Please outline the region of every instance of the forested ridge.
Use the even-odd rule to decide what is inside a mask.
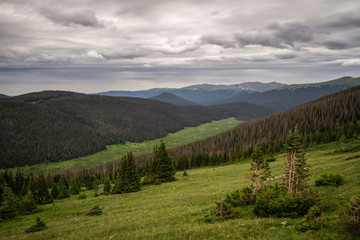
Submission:
[[[234,116],[241,118],[242,113],[247,120],[249,115],[241,108],[237,111],[225,112],[220,109],[202,106],[179,106],[148,99],[124,97],[114,97],[82,94],[73,92],[53,91],[43,91],[0,100],[0,150],[0,167],[12,167],[36,164],[46,162],[56,162],[90,154],[105,149],[105,145],[122,143],[126,141],[137,142],[162,137],[171,132],[177,131],[186,126],[195,126],[203,123]],[[253,117],[261,117],[270,113],[259,110]],[[252,108],[246,108],[250,111],[256,110],[257,106],[252,104]]]
[[[278,151],[282,148],[286,134],[296,126],[303,133],[302,140],[305,145],[331,142],[342,137],[346,138],[350,138],[360,133],[360,87],[358,86],[333,94],[325,96],[321,98],[289,110],[260,119],[251,121],[209,138],[178,147],[169,150],[170,155],[178,162],[187,161],[188,166],[193,167],[215,164],[221,162],[249,157],[254,146],[261,146],[262,150],[267,153],[272,153]]]

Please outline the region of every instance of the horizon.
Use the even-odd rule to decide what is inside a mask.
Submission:
[[[360,26],[360,3],[356,0],[328,0],[292,2],[281,0],[268,1],[258,0],[252,2],[240,1],[176,1],[152,0],[146,3],[140,0],[124,1],[107,0],[102,2],[87,0],[79,2],[67,1],[19,1],[3,0],[0,4],[0,93],[13,96],[31,92],[47,90],[59,90],[91,93],[115,90],[134,91],[156,88],[176,88],[205,83],[209,84],[226,85],[248,82],[277,82],[287,84],[300,84],[322,82],[347,76],[360,76],[360,36],[358,30]]]
[[[110,90],[99,92],[79,92],[70,90],[58,89],[45,89],[37,91],[29,92],[22,93],[17,95],[8,95],[1,92],[0,93],[5,95],[9,97],[14,97],[18,96],[37,92],[54,91],[61,91],[79,93],[84,94],[95,95],[100,93],[117,92],[131,92],[146,91],[160,89],[170,89],[168,90],[180,89],[193,86],[202,85],[223,86],[228,86],[241,84],[248,83],[265,83],[263,84],[270,83],[278,83],[283,84],[288,86],[295,85],[310,84],[314,84],[326,82],[335,80],[348,77],[353,78],[357,78],[359,77],[349,76],[342,76],[342,77],[325,81],[317,82],[305,83],[287,84],[279,82],[259,82],[261,81],[246,82],[227,84],[219,84],[199,83],[185,86],[176,88],[177,87],[169,88],[165,87],[163,88],[159,87],[155,88],[151,88],[136,90],[121,90],[123,89]]]

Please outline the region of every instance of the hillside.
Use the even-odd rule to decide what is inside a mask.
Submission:
[[[343,134],[349,138],[360,133],[360,85],[334,94],[328,95],[316,100],[289,110],[260,119],[245,123],[218,135],[170,150],[171,155],[176,159],[186,155],[189,160],[194,156],[204,153],[209,157],[214,156],[215,158],[234,159],[248,157],[253,147],[257,145],[261,145],[263,149],[268,152],[278,151],[282,147],[283,141],[288,132],[296,126],[304,135],[304,143],[317,143],[333,141],[339,139]]]
[[[229,103],[213,105],[207,106],[210,108],[214,109],[223,113],[224,117],[234,117],[240,120],[246,121],[263,117],[276,113],[276,111],[272,109],[257,105],[245,102],[232,102],[234,103]]]
[[[315,189],[321,192],[325,209],[326,226],[317,231],[309,231],[305,233],[297,231],[294,226],[304,218],[272,218],[258,217],[253,214],[251,207],[244,207],[241,211],[241,218],[210,223],[205,223],[204,216],[213,212],[216,205],[226,194],[250,185],[249,174],[250,163],[247,161],[235,162],[230,165],[187,170],[189,177],[183,177],[181,171],[176,174],[178,181],[159,185],[146,185],[138,192],[127,194],[113,194],[94,197],[94,190],[81,191],[88,197],[84,199],[78,199],[78,195],[72,195],[69,199],[55,200],[54,204],[40,205],[40,212],[29,215],[19,216],[14,219],[1,222],[0,233],[0,239],[88,239],[111,239],[115,240],[150,239],[186,240],[191,239],[284,239],[303,240],[332,239],[337,240],[358,239],[358,237],[339,231],[338,215],[351,197],[356,195],[360,192],[359,185],[360,174],[359,163],[359,152],[335,152],[340,148],[351,146],[354,142],[344,143],[335,142],[330,144],[320,145],[306,150],[307,163],[311,165],[309,185],[315,188],[314,182],[323,172],[336,172],[345,177],[345,184],[339,187],[329,186],[319,187]],[[276,161],[270,163],[271,170],[274,177],[283,175],[286,164],[284,155],[276,155]],[[23,231],[33,225],[35,217],[39,217],[48,224],[44,231],[28,234]],[[99,216],[87,216],[86,213],[97,204],[103,208],[103,214]],[[288,221],[285,226],[280,223],[284,221]],[[104,190],[99,189],[99,194]]]
[[[0,94],[0,98],[9,98],[9,96],[2,94]]]
[[[286,110],[299,105],[332,93],[334,93],[351,87],[360,85],[360,78],[344,77],[342,78],[326,82],[311,84],[297,84],[284,86],[280,88],[268,91],[262,92],[253,92],[245,93],[232,97],[210,102],[213,104],[218,103],[222,103],[242,101],[248,102],[260,105],[282,111],[282,110]]]
[[[269,83],[251,82],[246,82],[244,83],[229,85],[198,84],[176,89],[166,88],[158,88],[146,90],[138,91],[113,91],[98,93],[99,95],[118,96],[140,97],[144,98],[148,98],[167,92],[175,95],[190,101],[202,104],[207,104],[211,101],[222,99],[227,97],[231,97],[240,94],[253,91],[261,91],[268,90],[284,86],[284,84],[273,82]]]
[[[189,109],[162,102],[147,99],[135,98],[126,98],[90,95],[65,92],[41,92],[0,100],[0,107],[0,167],[7,167],[22,166],[28,164],[59,161],[90,154],[105,149],[106,145],[131,141],[135,142],[162,137],[171,132],[179,130],[186,126],[195,126],[201,123],[222,118],[222,114],[208,108],[199,106],[195,109]]]
[[[45,92],[27,94],[0,101],[0,167],[11,167],[61,161],[78,157],[104,150],[106,145],[124,143],[125,141],[138,142],[164,137],[169,133],[177,131],[187,126],[196,126],[203,123],[235,116],[241,120],[246,120],[265,116],[273,112],[257,106],[239,103],[229,106],[225,105],[213,107],[207,107],[198,105],[186,106],[179,106],[150,99],[88,95],[70,92],[45,91]]]
[[[180,106],[187,105],[198,105],[198,104],[187,100],[183,98],[182,98],[170,93],[166,93],[167,92],[151,97],[150,99],[156,100],[169,103]]]

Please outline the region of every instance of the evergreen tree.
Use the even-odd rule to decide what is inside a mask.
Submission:
[[[22,209],[23,213],[30,213],[37,209],[37,205],[33,195],[31,191],[29,190],[27,194],[24,198],[22,204]]]
[[[127,156],[122,158],[120,171],[116,179],[115,184],[115,185],[112,192],[115,193],[123,193],[139,191],[140,189],[140,175],[139,177],[137,166],[136,167],[134,156],[132,152],[129,152]]]
[[[104,190],[103,188],[104,194],[109,194],[111,190],[111,184],[109,178],[106,178],[104,182]]]
[[[23,196],[28,193],[23,191],[25,190],[23,189],[27,189],[26,182],[26,180],[23,173],[18,169],[17,169],[15,177],[15,185],[14,194],[18,196]]]
[[[253,192],[256,193],[260,190],[267,178],[270,177],[270,170],[268,162],[264,159],[264,155],[262,149],[261,151],[261,147],[257,146],[258,147],[255,147],[251,155],[251,169],[250,167],[251,172],[250,177],[253,182],[254,185]]]
[[[58,187],[56,183],[53,183],[52,186],[51,191],[51,195],[53,199],[57,199],[59,195],[59,191]]]
[[[15,196],[10,187],[9,188],[5,182],[4,187],[3,194],[3,198],[2,207],[0,213],[0,218],[5,219],[12,218],[16,216],[17,210],[17,200]]]
[[[138,172],[138,169],[135,162],[134,156],[132,152],[129,152],[126,159],[126,164],[125,168],[126,174],[123,174],[123,176],[125,176],[124,180],[126,188],[126,192],[132,192],[139,191],[140,189],[140,176]]]
[[[309,170],[304,157],[303,148],[301,142],[301,136],[298,131],[296,126],[294,131],[290,131],[288,136],[285,142],[285,146],[287,155],[287,160],[288,162],[286,171],[285,176],[287,192],[289,194],[295,193],[297,196],[301,196],[304,190],[307,189],[307,181],[309,177]]]
[[[66,179],[64,175],[62,175],[59,181],[59,186],[58,184],[59,192],[58,198],[61,199],[70,197],[70,193],[69,186]]]
[[[122,179],[121,174],[117,174],[115,181],[114,188],[113,186],[112,193],[116,194],[120,194],[125,192],[123,183]]]
[[[39,177],[38,184],[38,189],[37,194],[38,204],[47,204],[53,202],[53,199],[50,194],[47,183],[45,181],[44,175],[41,174]]]
[[[33,177],[33,175],[30,175],[28,182],[28,191],[32,191],[31,192],[37,204],[39,202],[38,195],[39,197],[38,190],[38,186]]]
[[[70,179],[70,184],[71,194],[75,195],[79,194],[81,190],[81,186],[78,178],[76,177],[72,177],[71,181]]]
[[[174,181],[177,179],[173,176],[176,174],[176,171],[173,160],[170,157],[167,150],[166,149],[165,144],[161,139],[160,141],[160,146],[155,146],[153,155],[151,159],[150,166],[151,171],[152,175],[152,181],[154,182],[157,180],[161,182],[169,182]]]

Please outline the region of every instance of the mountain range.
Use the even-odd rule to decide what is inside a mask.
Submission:
[[[156,88],[147,90],[135,91],[112,91],[97,93],[98,95],[117,96],[138,97],[145,98],[149,98],[165,93],[170,93],[185,99],[199,104],[208,105],[208,102],[229,97],[235,96],[241,93],[252,91],[265,91],[280,87],[285,86],[285,84],[273,82],[269,83],[253,82],[247,82],[245,83],[230,85],[218,85],[204,84],[188,86],[183,88]]]
[[[231,85],[216,85],[206,84],[194,85],[177,89],[161,88],[138,91],[114,91],[99,93],[100,95],[119,96],[126,96],[146,98],[153,98],[165,102],[176,103],[174,95],[183,99],[181,105],[185,105],[185,101],[189,101],[193,103],[205,105],[210,105],[237,102],[247,102],[277,110],[278,111],[283,111],[315,99],[341,90],[360,85],[360,78],[347,77],[343,77],[335,80],[311,84],[295,84],[289,85],[273,82],[269,83],[249,82]],[[172,94],[170,100],[170,95],[161,95],[165,93]]]

